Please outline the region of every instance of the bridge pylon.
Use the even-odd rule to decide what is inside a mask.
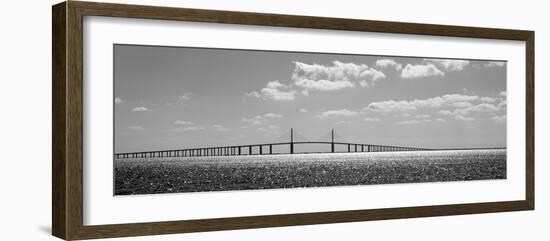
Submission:
[[[294,154],[294,149],[293,134],[293,128],[291,128],[290,133],[290,154]]]
[[[331,133],[331,153],[334,153],[335,152],[334,137],[334,131],[332,128]]]

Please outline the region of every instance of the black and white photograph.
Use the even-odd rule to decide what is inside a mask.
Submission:
[[[114,195],[125,195],[321,187],[463,181],[487,181],[507,178],[506,125],[506,60],[460,59],[449,56],[438,58],[427,56],[396,56],[301,52],[115,44],[114,49],[114,91],[113,95],[114,117]]]

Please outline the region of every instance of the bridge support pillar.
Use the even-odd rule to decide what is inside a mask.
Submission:
[[[257,146],[259,147],[259,154],[262,155],[263,154],[263,150],[261,149],[263,149],[261,145]]]
[[[269,148],[269,154],[273,154],[272,149],[273,144],[272,146],[270,143]]]
[[[249,155],[252,155],[252,146],[249,146]]]
[[[346,145],[348,146],[348,152],[351,152],[351,145],[350,144]]]

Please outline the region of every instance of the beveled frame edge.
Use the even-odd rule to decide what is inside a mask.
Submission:
[[[52,235],[63,239],[71,240],[195,232],[318,224],[395,219],[529,210],[533,210],[535,205],[534,186],[534,31],[423,24],[302,16],[161,7],[89,2],[67,1],[52,6],[52,189]],[[307,213],[176,221],[86,226],[83,225],[83,117],[83,27],[83,16],[99,16],[222,23],[358,31],[494,39],[526,41],[526,187],[525,200],[479,203],[393,208]]]

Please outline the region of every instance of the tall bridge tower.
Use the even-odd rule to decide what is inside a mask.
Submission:
[[[291,128],[290,133],[290,154],[294,154],[294,149],[293,134],[293,128]]]
[[[331,135],[331,153],[334,153],[335,152],[334,137],[334,131],[332,128]]]

